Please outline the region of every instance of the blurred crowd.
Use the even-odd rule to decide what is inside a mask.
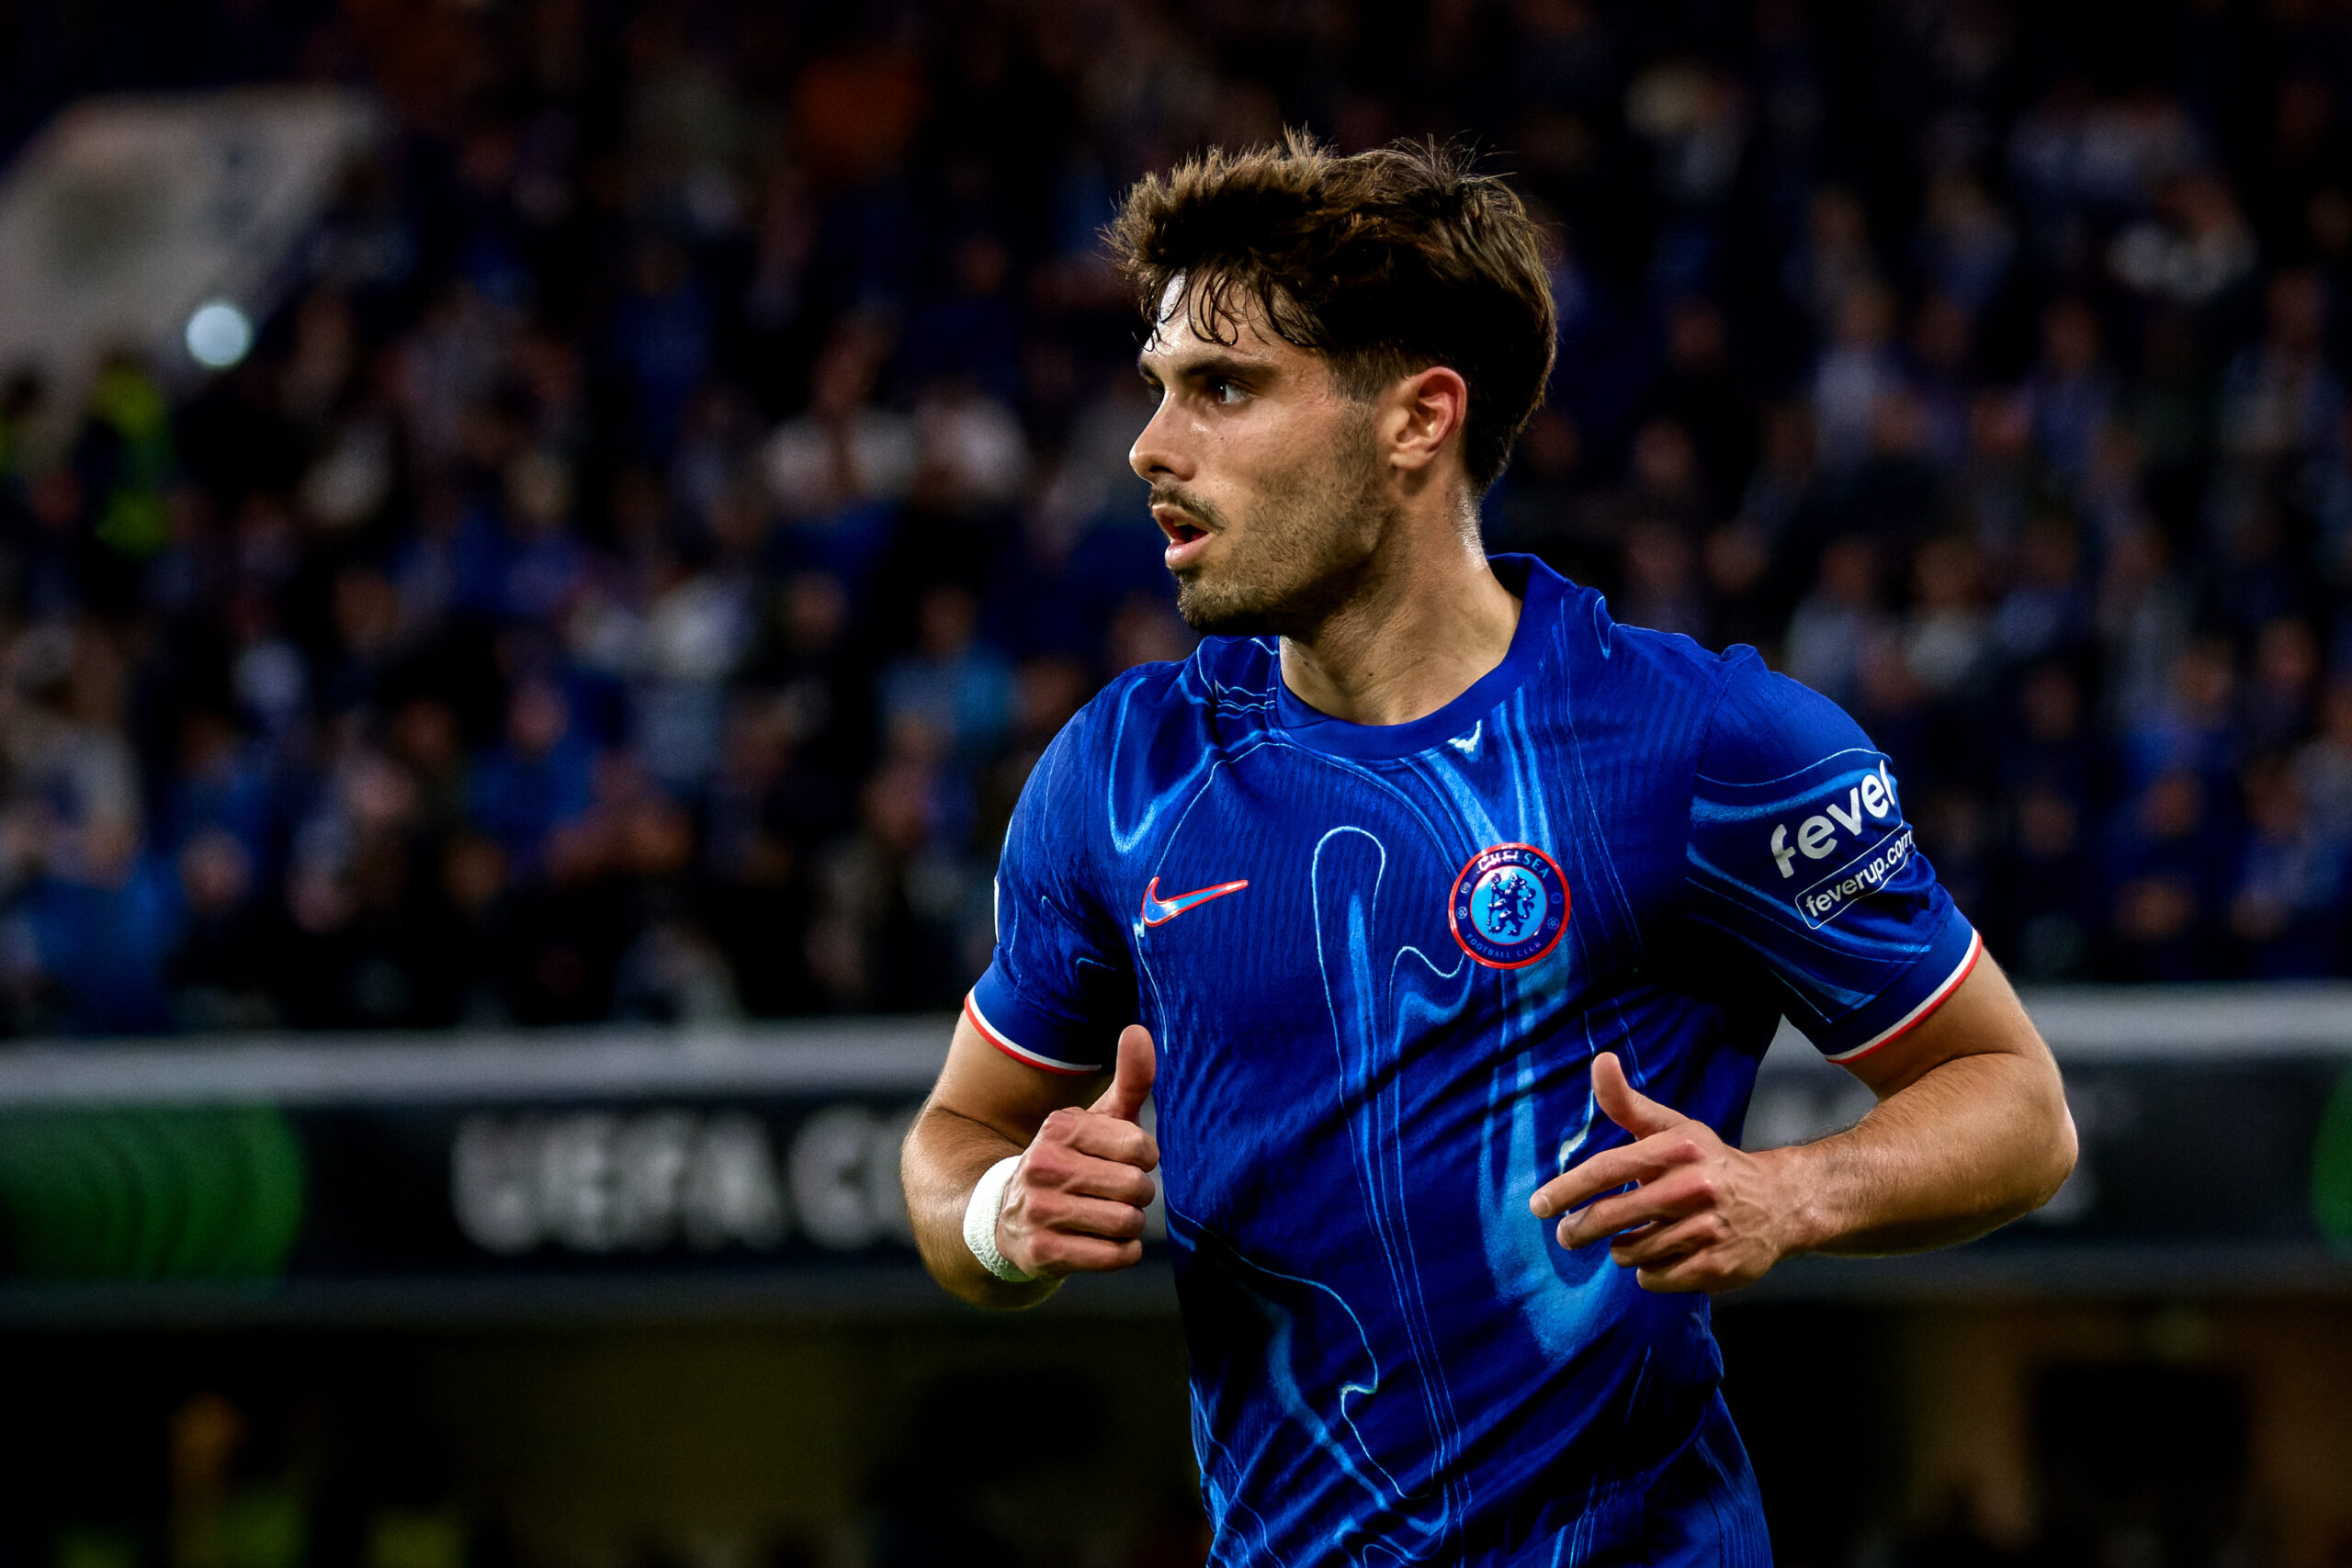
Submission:
[[[2352,23],[2338,6],[1700,4],[975,0],[923,5],[347,0],[337,8],[225,5],[228,20],[277,19],[276,73],[367,86],[389,127],[304,245],[298,282],[242,366],[199,380],[120,355],[73,387],[0,374],[0,1014],[15,1032],[672,1020],[952,1007],[988,955],[994,849],[1030,762],[1104,677],[1189,649],[1125,453],[1149,408],[1133,371],[1134,321],[1095,238],[1124,183],[1204,144],[1256,142],[1303,123],[1351,150],[1405,134],[1475,138],[1546,221],[1562,341],[1549,400],[1486,507],[1489,537],[1608,590],[1619,618],[1764,651],[1851,710],[1894,758],[1923,847],[2007,964],[2030,981],[2322,976],[2352,972],[2346,913],[2352,835]]]

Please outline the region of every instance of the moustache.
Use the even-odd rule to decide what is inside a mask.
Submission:
[[[1151,488],[1148,503],[1151,508],[1169,507],[1199,520],[1205,527],[1221,528],[1227,524],[1224,515],[1216,505],[1180,486],[1170,484],[1156,484]]]

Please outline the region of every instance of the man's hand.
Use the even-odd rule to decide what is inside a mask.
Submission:
[[[1157,1193],[1150,1175],[1160,1159],[1156,1141],[1136,1122],[1154,1081],[1156,1063],[1152,1037],[1142,1025],[1130,1025],[1119,1038],[1113,1083],[1090,1109],[1057,1109],[1044,1119],[1008,1186],[997,1226],[996,1246],[1006,1259],[1030,1274],[1055,1279],[1077,1272],[1110,1271],[1133,1266],[1141,1259],[1145,1212]]]
[[[1598,1055],[1591,1068],[1595,1103],[1636,1141],[1597,1156],[1540,1188],[1530,1202],[1535,1215],[1558,1217],[1561,1244],[1576,1247],[1611,1236],[1611,1256],[1651,1291],[1724,1291],[1754,1281],[1782,1259],[1801,1253],[1864,1256],[1922,1250],[1973,1239],[2046,1202],[2074,1168],[2078,1145],[2055,1062],[1996,964],[1979,957],[1941,1003],[1909,1029],[1845,1064],[1879,1101],[1854,1127],[1805,1145],[1749,1154],[1725,1145],[1708,1126],[1633,1091],[1614,1055]],[[1631,1183],[1635,1190],[1602,1198]]]
[[[1541,1187],[1530,1201],[1538,1217],[1563,1215],[1556,1230],[1561,1246],[1577,1248],[1611,1236],[1613,1261],[1635,1269],[1640,1286],[1657,1292],[1724,1291],[1753,1282],[1796,1247],[1796,1203],[1780,1160],[1729,1146],[1706,1124],[1650,1100],[1632,1088],[1614,1053],[1601,1053],[1592,1062],[1594,1102],[1637,1141],[1600,1154]],[[1637,1184],[1631,1192],[1592,1201],[1628,1183]]]

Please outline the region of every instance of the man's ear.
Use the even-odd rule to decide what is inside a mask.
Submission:
[[[1464,378],[1450,367],[1431,366],[1401,379],[1392,387],[1384,410],[1383,430],[1389,437],[1389,459],[1396,468],[1412,475],[1430,470],[1451,448],[1458,454],[1461,434],[1467,422],[1469,392]]]

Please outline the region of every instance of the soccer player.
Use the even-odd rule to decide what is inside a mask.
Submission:
[[[1555,320],[1535,230],[1512,193],[1443,152],[1398,147],[1342,159],[1296,138],[1282,148],[1197,159],[1131,190],[1111,234],[1149,331],[1139,365],[1159,404],[1132,449],[1198,651],[1120,675],[1057,738],[1030,779],[1001,852],[994,962],[971,993],[935,1090],[907,1141],[903,1174],[925,1262],[948,1291],[987,1307],[1033,1304],[1069,1275],[1135,1265],[1158,1169],[1189,1349],[1196,1447],[1219,1564],[1762,1564],[1770,1554],[1754,1478],[1722,1401],[1707,1293],[1751,1282],[1789,1256],[1921,1249],[1976,1235],[2045,1201],[2073,1167],[2075,1138],[2052,1058],[1916,847],[1894,768],[1844,714],[1757,657],[1614,623],[1599,596],[1529,559],[1484,554],[1477,509],[1547,379]],[[1878,1097],[1853,1129],[1801,1147],[1747,1153],[1736,1143],[1759,1059],[1783,1014]]]

